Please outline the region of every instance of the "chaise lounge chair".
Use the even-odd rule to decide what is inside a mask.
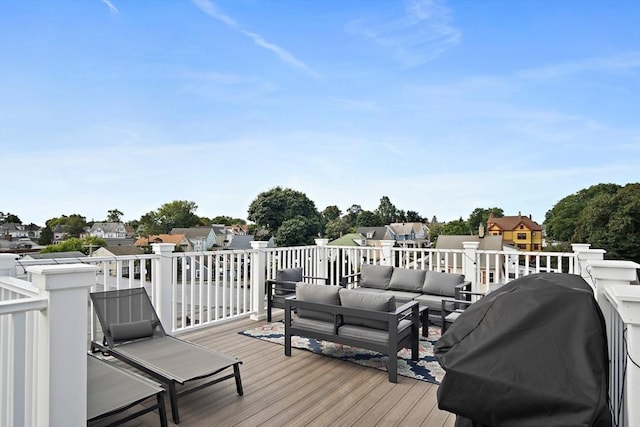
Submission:
[[[243,394],[239,365],[243,362],[234,357],[167,335],[158,317],[144,288],[135,288],[92,293],[90,296],[103,332],[103,343],[93,341],[91,345],[92,351],[101,351],[117,358],[146,373],[165,385],[169,393],[173,419],[177,425],[180,421],[178,407],[178,397],[228,379],[235,378],[238,396]],[[177,385],[214,376],[214,378],[177,392]],[[234,372],[219,376],[215,375],[231,368]]]

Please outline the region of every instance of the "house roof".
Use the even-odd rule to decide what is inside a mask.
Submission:
[[[180,228],[173,228],[170,232],[171,235],[178,234],[182,235],[190,240],[195,239],[203,239],[207,238],[213,229],[211,226],[204,226],[202,227]]]
[[[388,226],[393,230],[394,233],[401,235],[408,235],[412,232],[420,232],[425,225],[421,223],[417,222],[406,222],[402,223],[392,223]]]
[[[332,241],[327,244],[333,246],[359,246],[361,245],[357,242],[362,240],[362,235],[358,233],[351,233],[343,235],[339,238]]]
[[[112,233],[125,232],[126,228],[122,222],[95,222],[90,228],[89,232],[95,232],[101,229],[105,233]]]
[[[476,235],[439,235],[437,241],[436,249],[463,249],[463,242],[479,242],[480,244],[478,248],[480,250],[503,250],[503,236],[501,235],[494,236],[488,235],[482,238]]]
[[[32,253],[24,256],[33,259],[55,259],[78,258],[85,258],[88,256],[83,253],[79,251],[70,251],[66,252],[62,252],[40,253]]]
[[[369,240],[382,240],[389,239],[388,235],[388,231],[386,227],[358,227],[357,232],[359,234],[363,237]],[[370,232],[372,237],[367,237]]]
[[[495,217],[491,215],[490,216],[487,221],[487,227],[491,229],[494,225],[498,227],[503,230],[509,231],[516,230],[520,224],[533,231],[542,231],[542,227],[534,221],[529,217],[520,215],[514,216]]]
[[[105,247],[100,249],[107,251],[116,256],[133,255],[141,255],[145,253],[140,247],[128,246],[112,246],[110,247]]]
[[[251,245],[250,242],[254,240],[254,235],[233,235],[233,236],[227,247],[229,249],[251,249]],[[267,244],[267,248],[271,248],[275,247],[274,239],[270,238]]]
[[[157,235],[151,235],[147,238],[148,237],[142,237],[138,238],[134,244],[134,246],[148,246],[151,244],[148,242],[155,243],[172,243],[178,245],[185,238],[184,234],[161,234]]]

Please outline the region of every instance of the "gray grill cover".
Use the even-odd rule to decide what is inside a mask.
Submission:
[[[435,346],[435,356],[447,373],[438,391],[439,408],[458,414],[456,425],[493,426],[612,426],[612,419],[608,407],[608,352],[604,319],[590,287],[580,276],[556,273],[540,273],[522,277],[510,282],[471,305],[448,329]]]

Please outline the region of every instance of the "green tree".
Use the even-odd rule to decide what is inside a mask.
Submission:
[[[572,238],[572,243],[583,242],[589,243],[595,248],[601,248],[606,250],[606,257],[610,259],[622,259],[640,262],[640,183],[632,183],[618,189],[615,194],[611,194],[606,190],[594,195],[588,202],[581,213]]]
[[[327,206],[321,213],[322,216],[324,220],[328,222],[336,220],[340,218],[342,213],[340,209],[335,205],[330,205],[332,206]]]
[[[353,232],[355,229],[349,223],[346,218],[338,218],[330,221],[326,223],[325,230],[325,237],[331,240],[334,240],[346,234]]]
[[[256,234],[256,238],[265,238],[272,236],[276,237],[276,242],[295,241],[299,244],[307,244],[322,231],[321,217],[313,202],[304,193],[288,188],[276,187],[259,194],[251,203],[248,210],[248,219],[256,224],[256,228],[264,231],[263,237]],[[278,230],[287,220],[297,219],[288,224],[285,230],[277,237]],[[295,231],[303,234],[293,238],[290,234]],[[305,220],[303,221],[298,216]]]
[[[22,224],[22,222],[18,216],[10,213],[5,214],[2,212],[0,212],[0,224],[11,223],[18,224]]]
[[[45,227],[41,229],[40,236],[38,240],[38,244],[41,245],[48,245],[52,244],[53,240],[53,233],[52,229],[47,226],[45,226]]]
[[[397,221],[398,213],[398,209],[391,202],[388,196],[384,196],[380,199],[380,203],[378,207],[374,212],[380,219],[383,225],[387,225]]]
[[[314,243],[314,239],[319,228],[319,224],[318,223],[319,217],[313,218],[309,218],[299,215],[292,218],[285,220],[278,229],[275,234],[274,239],[277,246],[289,246],[310,245]]]
[[[467,222],[461,217],[457,220],[455,220],[445,223],[441,234],[448,235],[469,235],[469,226]]]
[[[113,209],[108,211],[108,216],[107,214],[106,222],[117,223],[122,222],[122,216],[124,215],[120,210],[116,209]]]
[[[362,210],[362,209],[361,205],[355,204],[352,205],[352,206],[347,209],[345,217],[346,220],[351,227],[356,227],[357,225],[357,219],[359,214]]]
[[[592,199],[599,194],[615,194],[621,187],[616,184],[598,184],[585,189],[581,190],[562,199],[557,203],[546,213],[544,223],[547,235],[554,240],[562,242],[572,242],[573,237],[581,216],[582,212]]]
[[[88,254],[91,250],[95,251],[98,247],[102,247],[106,246],[106,240],[93,236],[89,236],[84,238],[78,238],[74,237],[67,239],[56,245],[49,245],[41,250],[42,253],[65,252],[79,251]]]
[[[469,228],[472,233],[477,233],[480,225],[482,224],[486,230],[487,220],[492,213],[494,217],[504,217],[504,211],[500,208],[494,207],[485,209],[483,208],[476,208],[470,215],[468,220],[467,220]]]
[[[234,218],[229,216],[217,216],[209,220],[207,224],[202,224],[204,225],[217,224],[223,224],[229,226],[231,226],[237,224],[242,224],[242,225],[246,224],[246,220],[238,218]]]
[[[419,222],[421,223],[426,221],[426,219],[422,217],[421,216],[417,211],[408,210],[406,213],[406,222]]]
[[[377,227],[385,225],[385,224],[382,220],[379,215],[374,212],[369,211],[365,210],[361,210],[357,216],[356,222],[356,226],[361,227]]]
[[[140,220],[141,231],[141,235],[145,236],[168,233],[174,228],[189,228],[199,224],[200,219],[195,213],[197,206],[195,202],[183,200],[177,200],[164,204],[156,211],[151,211],[143,215]]]

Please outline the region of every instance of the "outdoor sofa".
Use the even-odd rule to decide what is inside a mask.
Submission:
[[[375,351],[388,355],[388,377],[390,382],[397,383],[398,350],[410,347],[412,360],[417,361],[419,357],[419,309],[417,301],[411,301],[397,308],[394,296],[360,292],[335,286],[299,283],[296,288],[296,295],[285,299],[285,356],[291,356],[292,336],[309,337]]]
[[[464,300],[468,298],[464,295],[471,290],[471,281],[465,281],[464,275],[459,274],[368,264],[362,264],[360,272],[350,275],[344,276],[341,281],[341,286],[361,292],[391,296],[395,297],[396,304],[401,305],[411,301],[418,301],[420,308],[420,312],[428,313],[432,320],[439,322],[443,301],[450,302],[453,307],[453,300]],[[422,317],[423,334],[425,336],[427,328],[427,315]]]

